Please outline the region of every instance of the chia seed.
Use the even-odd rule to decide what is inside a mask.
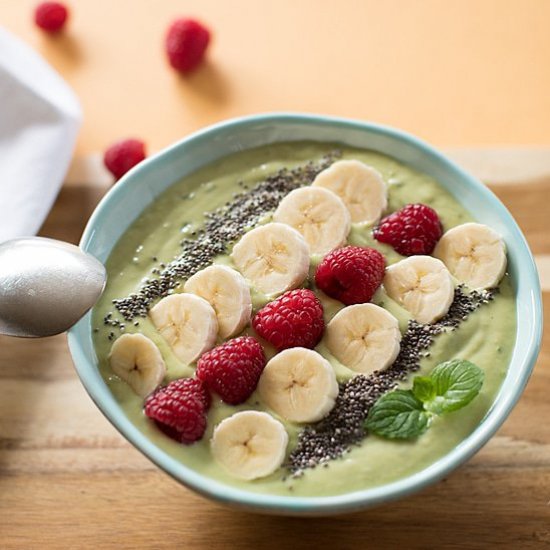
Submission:
[[[258,184],[250,190],[236,193],[234,198],[221,207],[205,214],[205,225],[191,234],[197,238],[186,238],[181,241],[182,251],[170,264],[162,263],[151,271],[156,277],[143,284],[136,292],[126,297],[113,300],[113,304],[125,320],[130,321],[137,317],[145,317],[154,301],[168,295],[184,280],[211,263],[214,257],[227,252],[228,246],[242,236],[246,230],[257,224],[263,216],[275,209],[284,196],[294,189],[310,184],[317,174],[332,164],[341,154],[337,151],[333,151],[316,162],[310,162],[292,169],[282,169]],[[110,319],[112,314],[108,314],[104,320]],[[193,198],[190,193],[187,198]]]
[[[357,375],[345,383],[341,384],[338,396],[334,407],[327,417],[317,423],[303,429],[299,434],[297,445],[291,453],[286,466],[295,478],[303,474],[304,470],[340,457],[351,450],[352,446],[359,444],[367,434],[364,425],[368,413],[373,404],[384,394],[393,389],[410,374],[419,369],[421,358],[430,354],[425,352],[433,343],[436,336],[450,329],[456,329],[468,316],[482,305],[492,300],[496,291],[479,291],[465,292],[462,285],[455,289],[454,300],[446,316],[434,324],[424,325],[413,320],[409,321],[407,329],[402,338],[398,357],[389,369],[375,372],[367,376]]]

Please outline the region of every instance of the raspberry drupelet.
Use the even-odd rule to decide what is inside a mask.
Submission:
[[[293,347],[303,347],[313,349],[320,340],[324,330],[323,309],[321,302],[310,289],[298,289],[286,292],[275,300],[269,303],[257,313],[253,320],[253,327],[260,336],[269,342],[279,351]]]
[[[104,163],[106,167],[113,175],[118,180],[128,171],[140,162],[146,158],[145,145],[141,140],[135,139],[126,139],[115,143],[106,150],[104,156]]]
[[[166,386],[159,389],[146,399],[144,411],[147,417],[151,418],[164,433],[173,439],[184,444],[189,444],[201,439],[204,434],[207,425],[206,412],[210,404],[210,396],[201,381],[189,378],[174,380]]]
[[[228,341],[203,354],[199,360],[196,371],[196,375],[206,386],[210,390],[218,394],[225,403],[235,405],[242,403],[248,399],[255,389],[266,363],[266,359],[261,345],[256,339],[250,336],[242,336]]]
[[[426,205],[418,203],[407,205],[383,219],[373,232],[375,239],[383,243],[391,245],[395,251],[404,256],[419,255],[427,255],[431,254],[442,235],[442,226],[436,211]]]
[[[384,256],[377,250],[369,247],[348,246],[335,250],[327,255],[318,266],[315,276],[315,280],[317,287],[329,296],[342,302],[347,305],[369,302],[381,284],[384,276],[385,266]]]
[[[63,4],[59,2],[42,2],[35,8],[34,18],[36,25],[48,33],[57,33],[61,31],[65,25],[69,14],[67,7]]]
[[[203,59],[210,41],[210,32],[203,24],[193,19],[187,18],[182,18],[174,21],[169,28],[166,37],[165,48],[171,66],[178,71],[182,73],[187,73],[193,70],[201,63]]]

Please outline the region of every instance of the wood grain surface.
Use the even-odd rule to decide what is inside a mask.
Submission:
[[[546,331],[539,361],[523,397],[498,434],[471,461],[439,483],[414,496],[364,512],[321,519],[303,519],[263,516],[228,509],[199,497],[165,475],[124,440],[95,407],[75,375],[64,335],[40,340],[0,339],[0,548],[184,548],[195,549],[232,548],[353,549],[362,548],[550,548],[550,333]],[[514,214],[538,259],[543,278],[545,315],[550,315],[549,261],[550,243],[548,236],[550,173],[547,165],[534,174],[516,165],[513,182],[502,178],[502,162],[509,162],[510,155],[452,153],[474,171],[482,175]],[[79,183],[77,174],[61,193],[41,234],[77,242],[86,219],[105,190],[105,185]]]

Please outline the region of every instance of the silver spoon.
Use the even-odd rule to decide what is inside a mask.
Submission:
[[[23,337],[44,337],[64,332],[77,322],[96,302],[103,292],[106,280],[106,272],[102,263],[76,246],[51,239],[35,237],[10,240],[0,244],[0,334]]]

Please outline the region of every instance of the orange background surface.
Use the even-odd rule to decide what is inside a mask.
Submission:
[[[129,136],[143,137],[152,152],[200,127],[225,118],[264,111],[283,110],[315,112],[367,119],[403,128],[441,146],[467,146],[507,144],[550,145],[550,0],[195,0],[65,0],[72,10],[67,32],[53,39],[33,26],[34,0],[0,0],[0,22],[41,52],[75,89],[84,109],[84,121],[77,148],[79,154],[102,150],[114,140]],[[210,27],[214,36],[206,64],[189,77],[182,77],[169,68],[163,50],[164,33],[171,20],[182,15],[194,15]]]

